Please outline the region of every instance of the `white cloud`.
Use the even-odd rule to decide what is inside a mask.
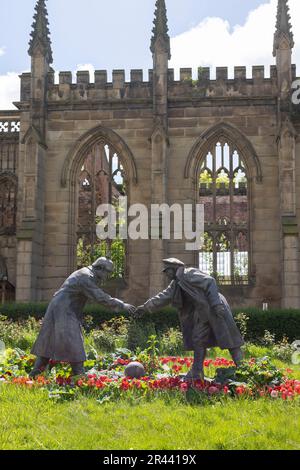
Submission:
[[[170,62],[170,67],[175,69],[175,77],[178,78],[180,67],[192,67],[194,77],[198,66],[205,66],[212,67],[214,76],[215,66],[229,66],[229,76],[233,76],[233,66],[247,66],[249,74],[252,65],[262,65],[269,66],[276,62],[272,55],[276,16],[277,0],[270,0],[250,12],[244,25],[237,25],[231,30],[228,22],[221,18],[213,17],[207,18],[190,30],[171,39],[171,46],[172,58]],[[298,22],[300,17],[300,0],[290,0],[291,13],[295,43],[293,61],[300,69],[300,30]]]
[[[266,2],[250,12],[244,25],[237,25],[231,29],[229,24],[225,19],[214,17],[209,17],[205,19],[195,27],[188,31],[171,39],[172,58],[169,66],[175,69],[175,78],[179,77],[179,67],[192,67],[195,78],[198,66],[208,66],[212,68],[212,76],[214,76],[216,66],[229,66],[229,76],[233,76],[233,66],[248,66],[248,75],[251,76],[251,65],[264,65],[268,68],[275,60],[272,55],[273,47],[273,37],[275,28],[277,0],[266,0]],[[18,100],[20,83],[18,73],[12,72],[0,76],[0,109],[15,109],[12,102]],[[289,0],[290,5],[295,45],[293,53],[293,63],[297,63],[298,77],[300,74],[300,18],[300,0]],[[73,82],[76,83],[76,71],[81,70],[90,70],[90,81],[93,82],[95,67],[91,64],[78,64],[73,74]],[[5,53],[5,48],[0,46],[0,56]],[[58,84],[58,72],[56,72],[55,80]]]
[[[5,110],[16,109],[13,104],[13,101],[18,101],[20,94],[20,83],[19,74],[14,72],[10,72],[5,75],[0,75],[0,109]]]
[[[16,109],[12,102],[19,101],[20,97],[20,80],[19,75],[22,73],[10,72],[5,75],[0,75],[0,110],[5,110]],[[76,83],[76,72],[79,70],[90,71],[90,81],[93,82],[94,80],[94,73],[95,69],[92,64],[78,64],[78,65],[75,71],[73,71],[73,82]],[[55,82],[58,83],[59,77],[59,71],[55,71]]]

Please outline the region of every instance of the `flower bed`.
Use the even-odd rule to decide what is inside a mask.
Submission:
[[[290,370],[282,371],[277,369],[268,358],[246,360],[238,369],[234,369],[235,379],[223,384],[214,382],[212,379],[220,369],[231,372],[234,366],[233,362],[224,358],[208,359],[204,362],[206,376],[211,379],[204,382],[196,381],[191,384],[184,381],[184,375],[192,365],[192,357],[159,357],[143,352],[135,357],[130,351],[122,350],[86,361],[85,365],[86,373],[83,377],[72,378],[69,364],[52,362],[48,371],[35,380],[31,380],[28,376],[34,362],[34,357],[26,354],[19,350],[10,349],[0,360],[0,382],[18,386],[23,386],[31,388],[42,388],[48,391],[49,397],[53,399],[70,399],[86,395],[93,396],[100,403],[125,397],[145,399],[152,399],[159,396],[170,397],[179,397],[190,402],[200,402],[204,400],[216,400],[243,397],[253,399],[264,397],[272,399],[295,400],[300,398],[300,381],[292,379]],[[144,365],[147,375],[140,379],[128,378],[124,376],[124,369],[128,363],[134,360],[139,360]]]

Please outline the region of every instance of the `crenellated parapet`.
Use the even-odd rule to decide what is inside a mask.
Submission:
[[[168,69],[168,94],[170,98],[190,97],[197,98],[240,97],[250,97],[277,96],[277,66],[272,65],[268,74],[264,66],[252,66],[252,76],[247,76],[246,67],[235,66],[233,78],[229,78],[229,72],[227,67],[217,67],[214,76],[212,70],[208,67],[199,67],[197,79],[193,79],[192,68],[181,68],[179,72],[179,80],[175,80],[175,69]],[[59,81],[55,83],[53,70],[48,73],[47,102],[62,102],[119,100],[129,99],[136,100],[148,100],[152,98],[153,82],[153,70],[149,69],[147,78],[142,69],[135,69],[130,71],[130,81],[126,81],[125,70],[112,70],[112,81],[108,81],[108,70],[96,70],[94,81],[91,80],[89,71],[78,71],[74,82],[72,72],[68,71],[59,72]],[[21,77],[21,102],[30,101],[31,86],[31,73],[23,73]],[[296,66],[292,65],[292,78],[296,80]]]
[[[229,69],[226,67],[217,67],[214,76],[211,69],[207,67],[199,67],[196,80],[192,78],[192,68],[184,68],[180,69],[179,81],[174,79],[174,70],[169,70],[169,97],[179,97],[182,95],[190,95],[194,97],[209,99],[227,97],[225,98],[252,97],[275,97],[277,93],[277,70],[275,66],[271,66],[269,75],[268,77],[264,66],[252,66],[252,76],[247,76],[247,70],[245,66],[235,66],[233,77],[229,77]]]
[[[264,66],[258,66],[256,65],[252,67],[252,74],[248,77],[246,67],[242,66],[235,66],[233,77],[229,77],[229,69],[226,67],[217,67],[214,76],[210,67],[199,67],[198,72],[197,79],[193,79],[192,68],[184,68],[180,69],[179,80],[174,80],[174,69],[169,69],[169,97],[185,95],[191,95],[195,97],[209,98],[228,97],[260,97],[277,96],[278,91],[277,84],[277,70],[276,66],[272,65],[268,74]],[[293,65],[292,70],[293,79],[296,79],[296,66]]]
[[[246,67],[242,66],[235,66],[233,77],[229,77],[228,67],[217,67],[214,76],[211,68],[199,66],[197,79],[193,79],[192,68],[181,68],[179,72],[179,80],[175,80],[175,69],[168,69],[168,94],[170,98],[182,97],[186,98],[190,96],[209,99],[221,97],[277,97],[277,66],[271,66],[268,74],[264,66],[253,66],[251,76],[247,76]],[[58,83],[55,83],[55,73],[52,69],[48,74],[47,97],[48,102],[104,101],[129,99],[136,100],[147,100],[152,99],[153,89],[153,70],[148,70],[148,76],[145,75],[142,69],[135,69],[130,71],[130,80],[126,82],[125,70],[112,70],[112,80],[108,81],[108,70],[96,70],[94,80],[92,82],[89,71],[78,71],[74,82],[72,71],[65,71],[59,72]],[[30,101],[31,86],[31,73],[23,73],[21,77],[21,102]],[[292,65],[292,78],[296,80],[296,66]]]
[[[112,81],[108,81],[108,72],[105,70],[96,70],[94,81],[91,80],[89,71],[78,71],[76,74],[76,80],[73,82],[73,75],[71,71],[63,71],[59,73],[59,78],[58,83],[55,83],[54,76],[54,71],[49,72],[48,77],[47,98],[49,102],[67,101],[102,100],[112,100],[128,98],[137,99],[151,99],[152,80],[153,74],[151,69],[145,82],[144,77],[143,70],[131,70],[130,75],[130,82],[126,82],[125,75],[125,70],[112,70]],[[21,77],[21,101],[28,101],[30,98],[30,74],[23,74]]]

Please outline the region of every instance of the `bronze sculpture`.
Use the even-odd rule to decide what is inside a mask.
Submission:
[[[83,316],[83,310],[87,301],[91,300],[113,309],[117,312],[126,311],[130,313],[134,313],[135,307],[120,300],[112,297],[103,291],[99,286],[100,283],[106,280],[108,276],[113,270],[113,262],[103,257],[95,261],[91,266],[80,269],[70,275],[59,290],[55,293],[53,298],[49,305],[38,337],[31,351],[37,358],[33,369],[30,374],[31,377],[35,377],[41,373],[47,366],[50,359],[63,362],[68,362],[71,364],[73,375],[81,375],[84,371],[83,364],[86,359],[83,340],[81,323]]]
[[[145,312],[153,312],[165,306],[171,304],[178,309],[185,349],[194,351],[194,365],[185,378],[190,380],[204,379],[203,366],[207,348],[217,346],[224,350],[228,348],[234,361],[237,366],[242,359],[241,346],[245,343],[237,327],[229,306],[224,296],[219,293],[215,279],[195,268],[186,268],[183,262],[174,258],[163,260],[165,267],[164,271],[171,282],[167,289],[148,300],[145,304],[138,307],[135,316],[140,316]]]

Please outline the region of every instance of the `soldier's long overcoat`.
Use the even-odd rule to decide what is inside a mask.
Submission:
[[[81,323],[83,316],[83,310],[86,303],[89,300],[102,304],[113,309],[117,312],[124,309],[124,303],[117,299],[113,298],[98,287],[99,281],[92,267],[87,267],[79,270],[70,275],[59,290],[55,293],[49,305],[38,337],[31,351],[34,355],[52,359],[52,360],[75,363],[87,360],[84,348]]]
[[[178,309],[184,342],[184,346],[186,350],[194,350],[198,347],[206,347],[206,348],[218,346],[222,349],[231,349],[243,346],[244,342],[235,322],[230,308],[224,296],[219,292],[214,278],[203,273],[197,269],[180,267],[176,273],[176,279],[171,282],[167,289],[147,301],[144,306],[149,312],[153,312],[165,306],[171,304]],[[213,311],[213,307],[222,304],[225,306],[225,314],[221,317],[217,316]]]

